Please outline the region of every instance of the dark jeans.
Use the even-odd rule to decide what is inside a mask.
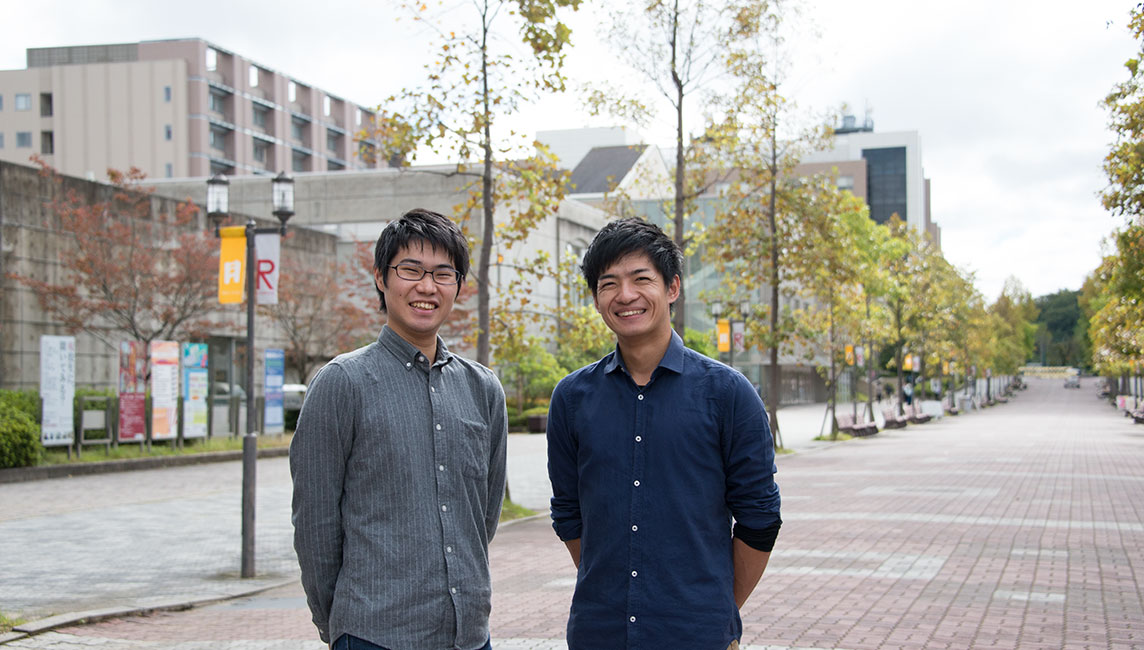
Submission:
[[[389,650],[370,642],[347,634],[344,634],[331,645],[331,650]],[[481,650],[492,650],[491,638]]]

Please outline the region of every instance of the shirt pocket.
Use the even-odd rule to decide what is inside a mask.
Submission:
[[[485,423],[461,419],[461,434],[457,449],[459,456],[459,464],[465,476],[483,480],[487,479],[489,467],[489,426]]]

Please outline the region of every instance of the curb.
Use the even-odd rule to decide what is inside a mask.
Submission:
[[[16,468],[0,470],[0,484],[14,483],[48,479],[101,474],[106,473],[185,466],[217,462],[241,460],[243,451],[239,450],[232,451],[210,452],[172,456],[156,456],[83,463]],[[258,449],[257,458],[266,458],[288,456],[288,447]]]
[[[0,646],[21,639],[33,636],[59,628],[81,624],[89,624],[109,619],[151,614],[156,612],[179,611],[254,595],[267,591],[292,584],[299,579],[295,577],[289,579],[229,594],[186,599],[174,599],[165,602],[161,601],[147,606],[128,606],[104,608],[57,615],[14,626],[12,632],[0,636]]]

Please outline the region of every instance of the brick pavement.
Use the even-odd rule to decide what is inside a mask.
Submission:
[[[1035,381],[1010,404],[835,446],[821,452],[779,458],[785,523],[770,566],[757,592],[744,609],[744,648],[906,648],[1144,648],[1144,599],[1138,577],[1144,569],[1144,430],[1094,398],[1091,381],[1081,391],[1065,391],[1057,381]],[[122,619],[56,631],[10,644],[11,648],[206,648],[294,650],[319,649],[296,583],[264,594],[188,611]],[[543,518],[503,527],[492,545],[494,643],[501,650],[560,648],[574,574],[566,553]],[[6,521],[0,504],[0,541],[7,537]]]

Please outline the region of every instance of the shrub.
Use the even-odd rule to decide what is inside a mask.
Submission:
[[[35,423],[39,424],[41,420],[39,393],[34,390],[24,390],[20,391],[12,390],[0,390],[0,403],[5,403],[17,409],[32,418]]]
[[[42,451],[40,440],[40,429],[36,422],[23,411],[4,401],[0,401],[0,468],[20,467],[34,465],[40,458]]]

